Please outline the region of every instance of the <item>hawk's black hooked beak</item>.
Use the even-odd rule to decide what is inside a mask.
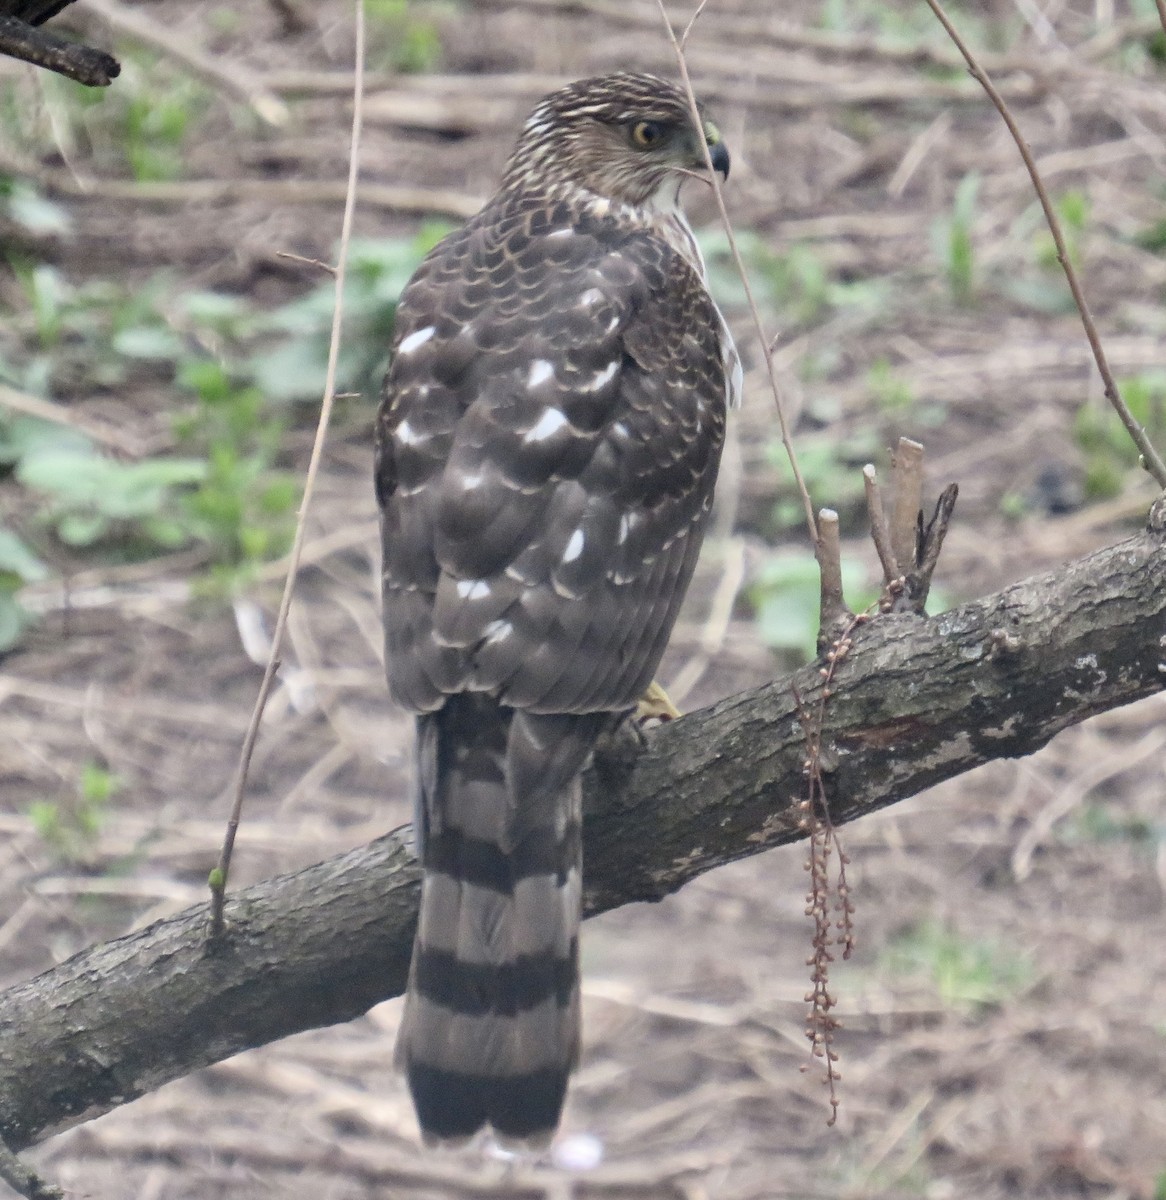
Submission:
[[[709,146],[711,159],[714,169],[727,180],[730,168],[730,155],[723,141]]]
[[[721,174],[723,178],[727,180],[730,168],[730,155],[716,126],[711,121],[705,120],[704,125],[704,133],[712,164],[715,171]]]

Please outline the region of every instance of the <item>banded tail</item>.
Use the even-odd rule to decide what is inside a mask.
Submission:
[[[570,1072],[578,1062],[580,1039],[578,944],[581,896],[581,768],[611,714],[535,715],[503,706],[484,694],[453,695],[439,711],[417,718],[417,826],[425,871],[419,921],[396,1056],[405,1070],[425,1141],[462,1140],[489,1124],[501,1138],[536,1143],[547,1141],[559,1122]]]

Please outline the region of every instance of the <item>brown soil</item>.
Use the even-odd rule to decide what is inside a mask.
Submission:
[[[844,830],[860,934],[856,958],[837,967],[843,1105],[835,1128],[802,1032],[808,944],[801,848],[785,848],[710,874],[659,906],[633,906],[587,924],[584,949],[586,1050],[552,1165],[423,1152],[391,1053],[399,1004],[232,1059],[41,1145],[28,1157],[72,1195],[121,1198],[525,1195],[631,1197],[1159,1197],[1166,1194],[1166,941],[1161,937],[1166,866],[1166,704],[1160,696],[1065,733],[1034,759],[996,764]],[[833,285],[885,279],[881,300],[784,317],[776,360],[806,443],[917,436],[928,445],[930,489],[958,479],[962,497],[938,580],[947,597],[972,597],[1116,539],[1144,512],[1150,491],[1135,480],[1108,506],[1076,506],[1084,462],[1071,434],[1074,414],[1100,392],[1075,314],[1038,312],[1008,293],[1009,280],[1056,280],[1038,261],[1032,191],[998,118],[936,37],[934,58],[897,54],[872,33],[874,4],[852,4],[854,31],[825,41],[820,3],[717,0],[693,33],[690,67],[735,154],[729,200],[736,224],[778,254],[806,245]],[[262,668],[241,647],[244,611],[188,603],[189,563],[111,569],[59,551],[71,587],[29,593],[45,615],[0,672],[0,982],[21,979],[92,943],[199,901],[220,840],[232,773]],[[274,305],[318,282],[278,251],[328,259],[338,233],[350,111],[351,12],[340,0],[302,4],[307,28],[289,32],[275,3],[248,0],[228,33],[210,6],[159,0],[135,8],[180,45],[207,46],[219,64],[285,98],[291,121],[266,129],[221,79],[185,161],[187,178],[221,181],[221,196],[150,202],[116,193],[117,170],[99,161],[25,163],[74,217],[73,236],[33,246],[71,278],[174,276]],[[330,441],[280,683],[265,718],[233,880],[240,884],[317,860],[404,822],[409,721],[388,704],[381,674],[369,400]],[[1166,100],[1126,4],[1061,0],[1038,20],[1037,5],[974,5],[1001,35],[992,63],[1057,196],[1076,188],[1090,203],[1079,246],[1091,299],[1119,376],[1162,366],[1164,263],[1135,239],[1163,216]],[[555,82],[624,65],[675,73],[651,4],[495,2],[441,8],[442,75],[372,78],[358,234],[405,234],[423,220],[373,188],[446,189],[465,206],[488,192],[529,103]],[[720,492],[720,536],[711,542],[661,679],[682,679],[692,708],[779,672],[741,600],[727,625],[715,619],[740,561],[748,578],[774,544],[774,416],[746,313],[730,314],[752,368]],[[27,813],[35,800],[69,804],[84,763],[105,763],[123,785],[80,863],[53,854]],[[115,431],[129,449],[167,435],[167,391],[155,381],[109,396],[81,375],[69,410]],[[976,300],[954,304],[931,235],[971,170],[982,175],[974,216]],[[883,359],[912,397],[903,408],[882,401],[871,368]],[[251,595],[269,629],[278,595],[276,571]],[[303,194],[239,195],[235,181],[304,186]],[[28,105],[41,103],[36,78],[0,63]],[[0,486],[6,516],[28,516],[28,501],[10,481]],[[110,36],[82,0],[75,18],[103,45]],[[574,1171],[571,1157],[599,1148],[602,1165]],[[0,267],[0,299],[14,307],[19,293]],[[1006,497],[1023,500],[1023,516],[1003,515]]]

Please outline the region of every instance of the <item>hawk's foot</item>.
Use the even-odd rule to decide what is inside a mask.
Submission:
[[[633,715],[634,723],[641,728],[650,721],[669,721],[679,718],[682,714],[675,706],[662,686],[657,681],[652,681],[638,702]]]

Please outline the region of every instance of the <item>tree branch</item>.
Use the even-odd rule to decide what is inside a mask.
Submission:
[[[107,87],[120,73],[120,63],[106,52],[83,44],[68,41],[39,27],[70,5],[74,0],[0,0],[0,53],[64,75],[88,86]]]
[[[0,1135],[16,1150],[226,1056],[305,1029],[348,1020],[404,988],[415,921],[420,872],[401,837],[390,835],[342,856],[246,890],[227,903],[228,933],[210,942],[205,905],[80,954],[57,967],[0,995]],[[990,760],[1032,753],[1068,725],[1166,688],[1166,506],[1158,502],[1146,533],[933,619],[885,615],[856,630],[853,649],[839,666],[825,710],[821,759],[836,825],[876,810]],[[642,753],[626,740],[608,749],[587,777],[585,902],[588,913],[663,896],[712,867],[803,836],[797,819],[805,748],[792,689],[816,704],[821,683],[817,666],[653,730]]]

